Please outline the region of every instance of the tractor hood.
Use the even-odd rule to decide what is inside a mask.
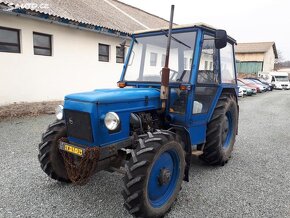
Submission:
[[[74,94],[67,95],[64,100],[69,100],[87,102],[102,104],[114,103],[129,102],[147,99],[153,99],[160,98],[160,92],[158,89],[152,88],[119,88],[115,89],[100,89],[89,92],[78,93]]]

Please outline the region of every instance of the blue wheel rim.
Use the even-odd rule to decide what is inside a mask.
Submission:
[[[232,115],[230,111],[229,110],[226,114],[225,118],[225,122],[223,126],[223,131],[222,129],[223,133],[222,136],[223,148],[226,149],[229,147],[232,136],[233,130],[233,124]]]
[[[148,198],[150,203],[152,207],[157,208],[161,207],[166,204],[173,194],[175,190],[178,180],[180,172],[180,168],[179,164],[180,162],[178,153],[173,149],[164,152],[156,159],[152,167],[149,177],[147,191]],[[160,184],[159,178],[160,176],[160,172],[164,169],[170,173],[170,178],[167,184]]]

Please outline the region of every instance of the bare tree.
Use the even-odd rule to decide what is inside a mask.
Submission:
[[[279,50],[277,50],[278,57],[276,60],[275,58],[274,69],[276,71],[282,68],[283,66],[284,59],[281,51]]]

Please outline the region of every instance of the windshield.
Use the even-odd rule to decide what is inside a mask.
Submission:
[[[260,81],[256,80],[251,80],[256,83],[256,84],[263,85]]]
[[[241,86],[245,86],[245,84],[240,81],[237,81],[238,85]]]
[[[164,68],[166,54],[167,38],[168,37],[167,32],[164,31],[162,35],[151,36],[141,37],[137,37],[134,43],[133,48],[127,68],[124,79],[126,81],[154,82],[161,82],[161,73],[163,66]],[[190,76],[190,72],[196,36],[196,32],[186,32],[184,33],[176,33],[172,34],[171,46],[170,53],[169,63],[170,73],[170,82],[189,82]]]
[[[275,76],[276,81],[283,82],[288,82],[289,80],[287,76]]]
[[[252,84],[256,85],[258,83],[256,83],[251,80],[246,79],[244,80],[250,84]]]

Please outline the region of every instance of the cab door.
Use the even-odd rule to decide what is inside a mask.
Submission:
[[[192,100],[193,102],[192,107],[190,127],[189,129],[191,137],[191,141],[193,145],[204,143],[206,136],[207,121],[209,117],[209,112],[214,101],[217,95],[219,89],[220,79],[220,69],[219,54],[219,50],[215,48],[214,37],[213,35],[205,33],[202,40],[201,49],[199,57],[198,66],[196,66],[196,75],[193,79],[193,84],[197,84],[194,87]]]

